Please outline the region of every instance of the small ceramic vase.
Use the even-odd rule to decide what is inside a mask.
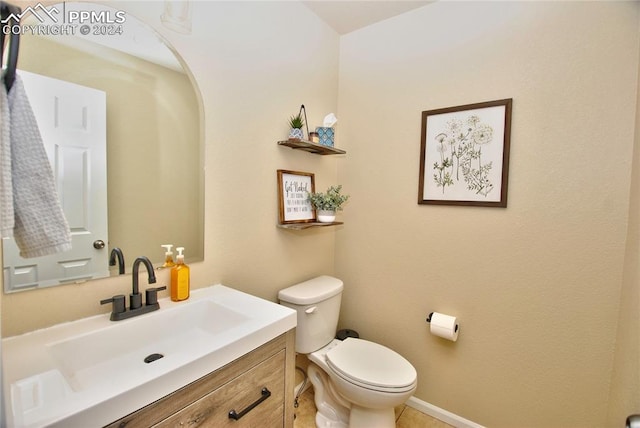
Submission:
[[[316,215],[317,213],[317,221],[323,223],[330,223],[335,221],[335,211],[321,210],[317,210]]]
[[[291,128],[289,132],[289,138],[302,139],[304,139],[304,135],[302,129],[300,128]]]

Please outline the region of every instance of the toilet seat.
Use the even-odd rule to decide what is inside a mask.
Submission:
[[[383,392],[405,392],[415,387],[417,376],[415,368],[404,358],[394,351],[382,345],[361,339],[347,338],[340,345],[333,348],[326,353],[326,361],[330,369],[337,375],[349,382],[365,388]]]

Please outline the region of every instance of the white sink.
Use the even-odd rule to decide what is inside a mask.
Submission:
[[[129,319],[115,322],[109,320],[109,314],[89,318],[6,339],[2,343],[5,406],[9,426],[26,427],[50,425],[69,426],[102,426],[154,401],[228,363],[294,327],[296,323],[295,310],[219,285],[192,291],[190,300],[176,303],[166,299],[160,299],[160,310]]]
[[[154,316],[140,317],[133,323],[114,322],[109,327],[47,345],[48,350],[56,361],[56,365],[73,391],[78,391],[90,388],[101,388],[107,383],[124,384],[129,378],[144,375],[145,371],[161,372],[186,363],[209,352],[218,334],[232,330],[251,319],[249,316],[220,305],[210,300],[201,300],[155,312]],[[153,362],[146,363],[144,359],[152,356],[156,358]]]

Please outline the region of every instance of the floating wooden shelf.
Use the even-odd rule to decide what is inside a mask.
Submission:
[[[321,155],[325,155],[346,154],[346,151],[329,146],[323,145],[309,141],[300,139],[289,139],[282,141],[278,141],[278,145],[286,146],[295,149],[303,150],[312,153]]]
[[[340,225],[345,224],[342,222],[333,222],[329,223],[321,222],[311,222],[309,223],[303,223],[281,224],[276,225],[280,228],[295,230],[302,230],[314,227],[322,227]]]

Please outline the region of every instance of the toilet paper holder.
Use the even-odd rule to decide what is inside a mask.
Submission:
[[[427,324],[428,323],[430,323],[434,312],[430,312],[426,319]],[[459,327],[457,323],[455,326],[454,332],[457,332]]]

